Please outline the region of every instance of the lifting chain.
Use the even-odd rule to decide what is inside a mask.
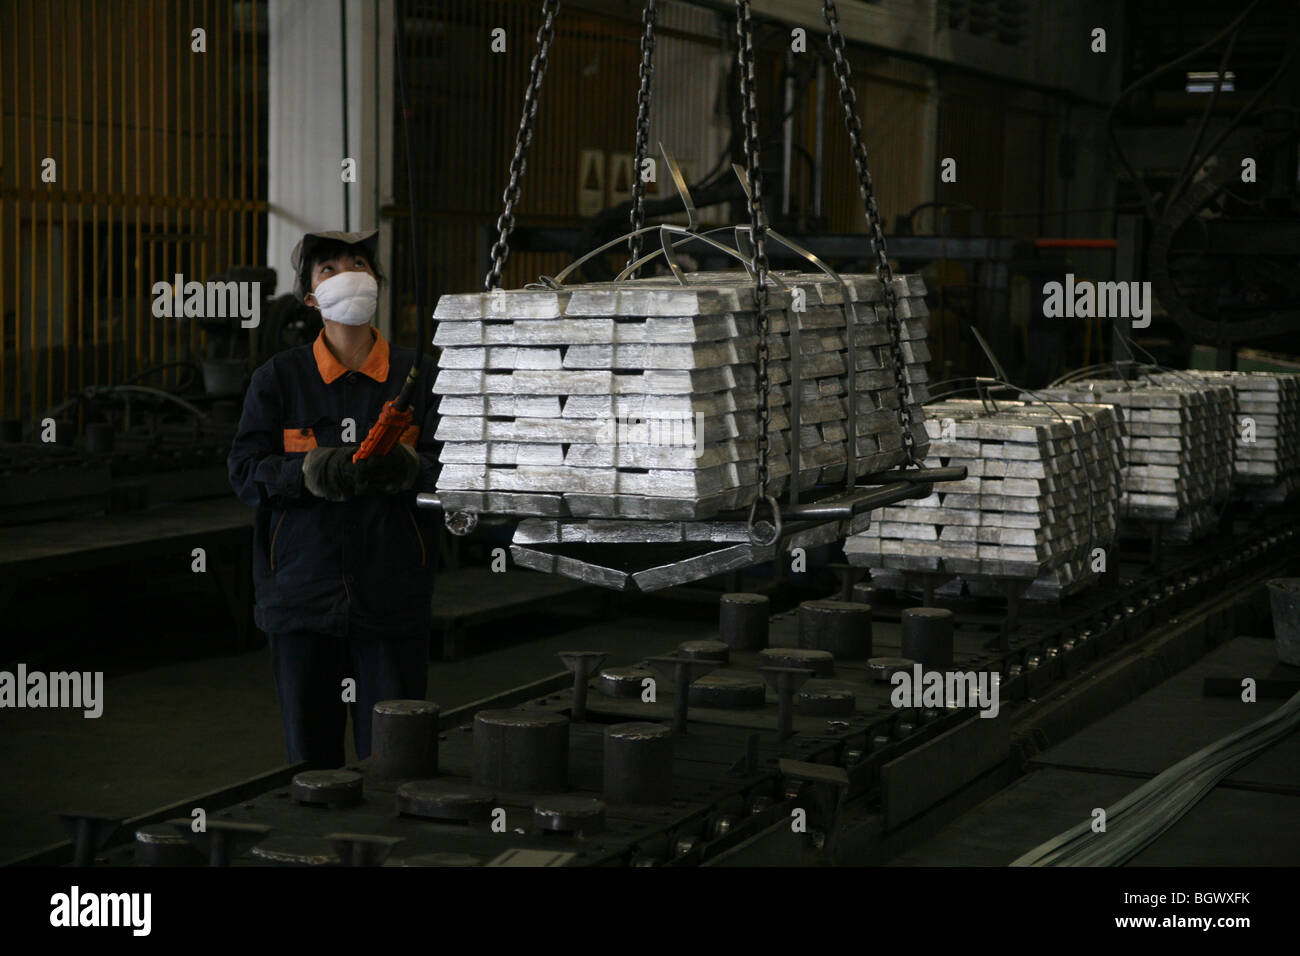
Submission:
[[[641,56],[639,71],[640,84],[637,99],[638,107],[636,125],[635,148],[632,172],[633,180],[633,203],[630,216],[632,234],[629,239],[629,270],[641,256],[642,237],[639,231],[643,226],[645,218],[644,209],[645,183],[641,172],[646,156],[648,144],[655,39],[654,32],[657,16],[655,0],[645,0],[642,19],[644,32],[640,42]],[[635,279],[638,275],[634,270],[627,278]]]
[[[874,194],[862,128],[856,107],[856,95],[851,84],[851,70],[845,55],[845,42],[839,28],[838,14],[833,0],[824,0],[823,13],[829,29],[829,42],[859,183],[860,194],[864,202],[876,260],[876,275],[882,286],[899,409],[898,416],[904,448],[909,466],[917,465],[909,389],[901,344],[901,329],[897,314],[897,295],[893,285],[893,275],[887,256],[880,214]]]
[[[519,200],[522,180],[526,167],[526,155],[532,141],[540,91],[546,68],[549,50],[554,34],[554,19],[560,5],[559,0],[544,0],[542,23],[537,34],[537,51],[530,64],[530,77],[525,93],[524,104],[509,170],[509,182],[503,196],[504,208],[497,222],[498,238],[491,250],[491,267],[484,281],[484,291],[490,291],[500,286],[502,274],[509,252],[508,239],[515,225],[514,208]]]
[[[766,225],[762,212],[762,192],[761,141],[759,135],[759,113],[757,105],[752,21],[749,0],[736,0],[738,45],[738,60],[748,195],[748,203],[753,251],[753,270],[755,274],[755,309],[757,332],[757,452],[758,478],[757,493],[749,514],[749,534],[754,543],[764,545],[775,544],[781,533],[779,508],[774,498],[768,494],[770,441],[769,368],[768,279],[769,265],[766,249]],[[772,517],[768,527],[760,529],[757,517],[760,503],[766,503]],[[798,481],[798,475],[791,475],[789,481]],[[799,441],[797,434],[790,441]]]

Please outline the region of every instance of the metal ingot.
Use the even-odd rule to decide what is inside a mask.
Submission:
[[[763,681],[750,678],[713,674],[708,674],[694,681],[689,688],[689,705],[726,709],[745,709],[762,708],[766,699],[766,687]]]
[[[637,698],[643,693],[643,680],[655,678],[654,671],[648,668],[632,666],[629,667],[605,668],[600,671],[597,682],[597,688],[604,695],[616,698]]]
[[[603,793],[607,800],[628,803],[667,803],[671,800],[672,782],[672,733],[668,726],[650,722],[630,722],[607,727],[604,733]]]
[[[827,651],[838,659],[865,659],[871,657],[872,645],[871,607],[865,604],[832,600],[805,601],[799,608],[799,647]]]
[[[695,640],[683,642],[678,648],[677,655],[700,660],[711,660],[726,664],[729,660],[729,648],[726,643],[716,640]]]
[[[847,689],[830,687],[810,682],[799,690],[797,698],[797,708],[800,714],[807,716],[820,716],[835,717],[852,715],[856,708],[856,698],[853,692]]]
[[[404,782],[396,791],[396,809],[400,814],[443,822],[470,823],[488,819],[497,801],[496,794],[488,788],[453,779]]]
[[[171,826],[165,823],[143,826],[135,832],[135,860],[137,865],[162,867],[171,866],[196,866],[205,864],[204,858],[191,843]]]
[[[281,834],[270,837],[252,848],[249,854],[266,865],[315,867],[328,866],[339,866],[342,862],[330,841],[317,837],[295,834]]]
[[[552,832],[588,835],[599,832],[605,825],[605,803],[599,799],[572,795],[554,795],[535,802],[533,809],[534,828],[540,832]]]
[[[438,768],[439,704],[422,700],[389,700],[375,703],[372,721],[372,752],[369,769],[377,780],[423,779],[436,775]]]
[[[780,648],[767,648],[760,652],[761,664],[769,666],[811,669],[816,677],[831,677],[834,672],[834,655],[828,651],[799,648]]]
[[[567,788],[569,719],[562,715],[540,710],[486,710],[474,715],[474,783],[507,791],[561,791]]]
[[[363,798],[363,778],[361,774],[346,770],[303,771],[293,778],[290,795],[295,804],[326,806],[332,809],[350,808],[359,805]]]

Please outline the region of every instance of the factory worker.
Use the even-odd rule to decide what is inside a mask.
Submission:
[[[389,454],[353,464],[352,455],[380,414],[384,403],[397,395],[414,358],[414,349],[391,346],[373,325],[382,275],[375,258],[376,231],[308,233],[292,252],[296,296],[321,313],[324,328],[314,343],[279,352],[253,373],[228,463],[230,482],[240,499],[256,509],[254,540],[255,622],[268,636],[288,762],[306,761],[317,769],[343,766],[346,716],[350,706],[357,756],[369,756],[373,705],[385,699],[422,699],[426,694],[431,605],[438,536],[431,513],[416,508],[416,493],[434,488],[437,467],[431,358],[426,356],[412,406],[412,423]]]

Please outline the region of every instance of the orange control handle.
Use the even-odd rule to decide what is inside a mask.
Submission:
[[[361,446],[354,454],[352,459],[354,463],[370,458],[388,454],[398,442],[404,431],[412,424],[413,410],[409,407],[401,411],[397,410],[396,400],[390,400],[384,404],[380,417],[372,427]]]

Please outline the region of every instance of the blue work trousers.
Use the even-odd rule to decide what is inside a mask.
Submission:
[[[307,761],[315,769],[334,769],[345,765],[344,737],[349,706],[352,716],[355,751],[360,760],[370,756],[373,706],[378,702],[393,699],[424,699],[427,691],[429,637],[387,639],[350,636],[343,637],[300,631],[268,635],[277,697],[280,704],[287,762]],[[355,703],[344,703],[344,680],[355,679]]]

